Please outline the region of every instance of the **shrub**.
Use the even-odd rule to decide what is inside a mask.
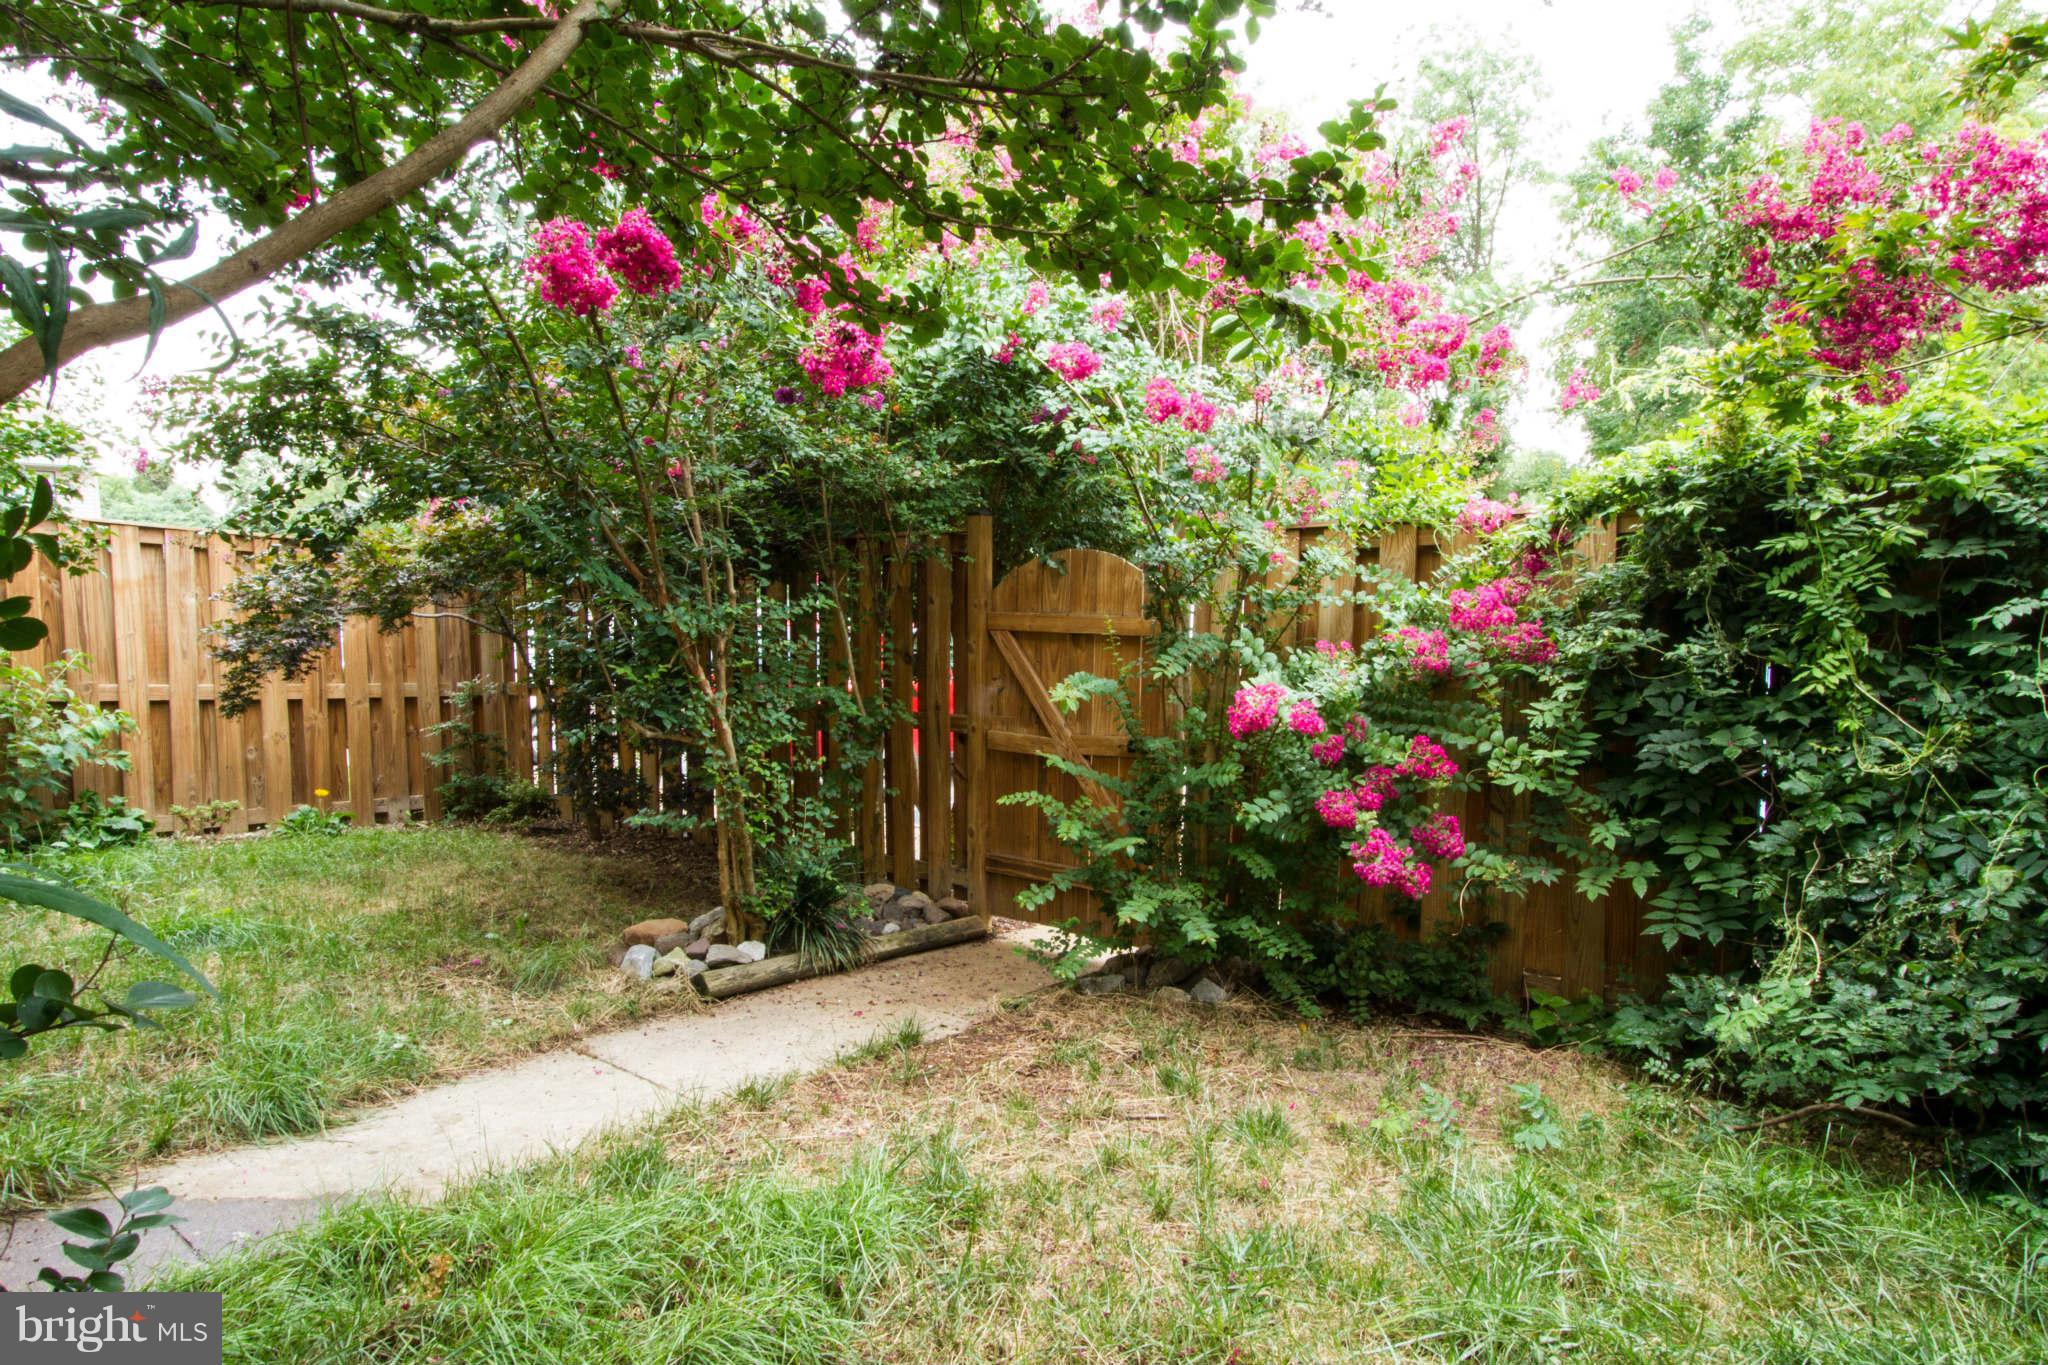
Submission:
[[[1647,923],[1672,947],[1703,948],[1662,997],[1623,1011],[1616,1036],[1675,1072],[1719,1080],[1760,1101],[1894,1106],[1965,1131],[1978,1163],[2048,1174],[2048,1138],[2037,1118],[2048,1093],[2040,1056],[2048,1040],[2048,704],[2044,704],[2044,604],[2048,604],[2048,411],[2032,406],[1993,410],[1956,389],[1919,394],[1886,414],[1830,409],[1799,424],[1756,430],[1727,413],[1683,439],[1643,450],[1574,496],[1579,513],[1637,508],[1643,520],[1618,565],[1588,587],[1593,597],[1639,617],[1649,637],[1602,672],[1591,704],[1612,745],[1604,794],[1624,817],[1633,846],[1662,870]]]
[[[553,819],[557,813],[556,798],[538,785],[491,773],[457,773],[439,786],[445,818],[457,821],[470,820],[499,825],[527,824]]]
[[[84,668],[82,657],[69,652],[46,670],[0,663],[0,844],[13,851],[42,842],[64,826],[62,799],[69,791],[74,770],[91,762],[126,771],[130,761],[118,744],[135,723],[124,712],[107,710],[75,693],[67,676]]]

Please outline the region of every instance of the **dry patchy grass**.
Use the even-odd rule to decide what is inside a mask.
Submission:
[[[948,1041],[920,1047],[915,1030],[877,1040],[835,1068],[795,1082],[763,1083],[556,1161],[482,1180],[432,1207],[369,1200],[230,1262],[181,1273],[173,1285],[225,1292],[230,1362],[301,1365],[428,1359],[514,1365],[543,1360],[655,1365],[997,1362],[1245,1365],[1302,1362],[2030,1362],[2048,1358],[2039,1214],[1970,1198],[1927,1178],[1899,1179],[1776,1136],[1704,1127],[1685,1097],[1640,1084],[1598,1059],[1389,1026],[1309,1025],[1236,1006],[1218,1013],[1049,993]],[[1525,1152],[1511,1138],[1528,1123],[1533,1084],[1550,1110],[1557,1144]]]

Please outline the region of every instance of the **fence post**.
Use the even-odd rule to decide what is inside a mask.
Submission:
[[[951,665],[951,571],[944,539],[935,553],[925,561],[920,634],[921,661],[920,710],[921,728],[919,766],[924,867],[927,893],[937,900],[953,893],[953,880],[949,820],[951,804],[951,734],[949,692]]]
[[[131,762],[122,784],[131,803],[144,811],[157,812],[153,750],[150,734],[145,620],[148,608],[143,596],[145,581],[138,528],[124,525],[115,527],[111,544],[111,564],[114,594],[115,666],[119,707],[133,718],[138,728],[128,750]]]
[[[170,802],[187,807],[197,806],[202,800],[199,701],[200,626],[199,591],[194,540],[191,532],[166,529],[162,545],[165,566],[167,662],[170,773],[168,786]]]
[[[878,703],[880,635],[876,598],[876,582],[880,563],[873,541],[865,538],[859,543],[860,575],[855,642],[855,684],[862,713],[871,716]],[[880,879],[888,870],[882,840],[882,785],[881,752],[877,750],[862,769],[860,808],[855,831],[865,876],[871,881]]]
[[[369,677],[371,651],[370,622],[365,618],[351,618],[344,624],[341,655],[346,722],[347,770],[351,821],[356,828],[369,828],[375,824],[374,769],[372,761],[373,740],[370,714]],[[279,818],[283,812],[276,811],[272,818]]]
[[[892,718],[888,746],[888,838],[890,879],[902,887],[915,880],[914,814],[917,803],[917,765],[914,750],[917,719],[906,712],[913,693],[913,666],[914,578],[906,547],[900,542],[892,544],[889,564],[888,685],[892,706],[903,705],[906,714]]]
[[[224,826],[229,832],[242,833],[249,829],[248,792],[243,718],[223,715],[219,687],[224,666],[208,650],[205,664],[207,675],[214,686],[214,749],[217,767],[216,798],[239,803]],[[208,625],[219,625],[233,619],[227,603],[219,597],[236,578],[235,547],[226,535],[216,533],[203,541],[208,564]],[[311,707],[310,693],[305,706]]]
[[[433,760],[442,749],[444,736],[436,730],[442,719],[442,697],[440,671],[440,616],[438,607],[430,603],[428,610],[415,614],[413,619],[418,679],[417,720],[423,776],[423,816],[429,822],[438,821],[444,813],[439,789],[443,771]]]
[[[987,864],[988,842],[988,634],[987,623],[994,584],[992,517],[982,514],[968,517],[964,541],[967,559],[965,634],[966,683],[963,696],[969,723],[965,756],[962,807],[968,870],[968,894],[973,909],[986,922],[993,912],[989,901]]]

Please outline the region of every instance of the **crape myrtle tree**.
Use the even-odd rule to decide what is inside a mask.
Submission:
[[[479,170],[500,199],[540,217],[598,221],[616,199],[645,206],[672,238],[707,192],[750,207],[765,229],[801,255],[824,223],[854,224],[868,199],[889,202],[927,240],[985,230],[1051,273],[1108,273],[1118,286],[1188,285],[1180,263],[1199,247],[1261,284],[1288,268],[1268,227],[1307,220],[1339,193],[1342,158],[1375,142],[1369,103],[1323,128],[1326,148],[1273,162],[1213,164],[1175,160],[1161,130],[1227,98],[1241,37],[1253,37],[1272,0],[1127,0],[1087,32],[1032,0],[875,0],[835,7],[780,0],[744,5],[705,0],[581,0],[528,7],[449,0],[383,6],[358,0],[8,0],[0,5],[0,63],[53,76],[64,95],[49,109],[8,94],[1,108],[35,135],[0,158],[8,200],[0,225],[7,302],[27,336],[0,354],[0,400],[21,393],[74,357],[197,314],[272,276],[301,267],[370,275],[406,296],[436,283],[421,244],[433,226],[469,227],[483,205],[451,184],[459,168]],[[967,181],[936,181],[925,173],[933,151],[962,136],[989,153]],[[216,264],[181,276],[205,214],[231,225],[238,246]],[[914,316],[925,296],[912,287],[893,302]]]
[[[1299,410],[1300,458],[1355,484],[1383,466],[1421,468],[1445,483],[1499,440],[1489,392],[1520,365],[1504,327],[1478,331],[1441,294],[1439,256],[1474,170],[1453,120],[1395,151],[1373,149],[1347,162],[1337,202],[1296,225],[1262,224],[1252,247],[1288,270],[1266,289],[1205,250],[1180,262],[1202,292],[1120,290],[1111,271],[1079,283],[1033,271],[1030,247],[986,233],[928,241],[917,213],[870,199],[845,231],[832,224],[793,247],[748,206],[711,193],[696,200],[680,248],[645,210],[616,197],[596,223],[558,216],[528,230],[512,261],[503,241],[439,231],[421,245],[434,286],[384,317],[293,300],[289,326],[231,381],[193,389],[191,453],[226,463],[291,455],[258,517],[312,550],[237,590],[246,614],[226,644],[241,692],[270,666],[299,667],[350,610],[397,620],[424,601],[463,597],[532,656],[558,714],[601,714],[637,741],[700,751],[716,800],[723,884],[732,908],[754,899],[753,844],[815,834],[825,813],[791,798],[788,760],[818,711],[848,757],[876,739],[894,701],[816,685],[810,659],[744,644],[821,613],[832,660],[851,655],[845,536],[865,532],[914,548],[980,505],[1004,510],[1003,562],[1079,542],[1139,552],[1156,529],[1146,491],[1118,469],[1123,446],[1102,435],[1118,403],[1186,437],[1168,472],[1185,479],[1202,438]],[[1302,138],[1232,99],[1175,123],[1164,142],[1169,161],[1244,176],[1309,157]],[[1002,172],[1005,155],[958,129],[926,165],[936,193]],[[857,304],[918,290],[934,302],[938,334],[925,341]],[[1259,319],[1282,308],[1314,321],[1311,343]],[[1091,398],[1113,375],[1133,382],[1105,408]]]

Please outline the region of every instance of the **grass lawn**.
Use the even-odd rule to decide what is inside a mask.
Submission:
[[[814,1361],[1275,1362],[1326,1361],[2021,1362],[2048,1359],[2044,1215],[1956,1194],[1881,1135],[1844,1127],[1822,1147],[1783,1131],[1737,1134],[1708,1128],[1684,1098],[1581,1055],[1386,1026],[1310,1025],[1235,1008],[1217,1014],[1063,995],[1042,996],[971,1032],[933,1046],[875,1045],[843,1066],[788,1086],[754,1085],[733,1099],[459,1191],[439,1206],[363,1202],[235,1260],[183,1272],[161,1286],[225,1291],[228,1360],[250,1363],[400,1361],[633,1363]]]
[[[152,841],[67,863],[66,873],[128,909],[205,970],[223,997],[193,1010],[166,1014],[167,1029],[107,1036],[78,1029],[36,1039],[27,1058],[0,1068],[0,1212],[60,1200],[120,1179],[137,1159],[315,1129],[338,1111],[594,1028],[624,1023],[663,1006],[688,1007],[686,997],[624,988],[604,956],[624,924],[656,914],[696,913],[709,905],[695,859],[661,860],[651,850],[676,846],[637,842],[638,856],[595,856],[566,843],[462,828],[354,831],[338,837]],[[85,974],[107,937],[73,921],[2,905],[0,927],[9,965],[30,959]],[[172,975],[164,963],[127,950],[106,973],[109,983]]]

